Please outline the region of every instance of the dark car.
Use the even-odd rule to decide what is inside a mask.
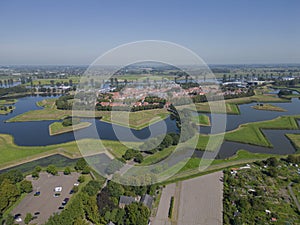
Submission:
[[[40,212],[35,212],[34,215],[40,215]]]
[[[62,203],[63,206],[67,204],[69,200],[69,198],[65,198]]]
[[[39,196],[40,195],[40,191],[36,191],[38,192],[35,192],[34,196]]]
[[[57,209],[62,210],[65,208],[62,206],[61,206]]]
[[[69,194],[73,194],[74,192],[73,188],[72,190],[70,190]]]
[[[14,219],[16,219],[22,216],[21,215],[19,212],[18,214],[16,214],[14,215]]]

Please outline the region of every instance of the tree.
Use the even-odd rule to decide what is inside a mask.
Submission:
[[[23,180],[20,184],[20,189],[21,193],[28,193],[32,192],[33,188],[32,186],[32,182],[27,180]]]
[[[82,173],[83,174],[89,174],[90,173],[90,169],[88,165],[87,165],[83,168]]]
[[[14,224],[15,220],[14,222],[14,217],[10,214],[6,217],[5,222],[5,224],[8,225],[14,225],[15,223]]]
[[[109,183],[108,181],[107,188],[108,191],[110,196],[118,198],[119,196],[123,195],[125,191],[123,186],[121,184],[110,181]]]
[[[58,172],[55,166],[53,165],[49,165],[46,170],[47,172],[53,175],[57,175],[58,173]]]
[[[32,173],[32,177],[35,178],[39,178],[39,173],[37,171],[33,171]]]
[[[275,167],[278,166],[278,161],[276,157],[271,157],[267,159],[266,162],[269,166]]]
[[[78,182],[83,183],[85,181],[85,177],[81,175],[80,177],[79,175]]]
[[[68,175],[71,174],[71,169],[68,167],[66,167],[64,171],[64,175]]]
[[[24,220],[25,224],[28,224],[32,221],[33,217],[31,213],[27,213],[25,219]]]
[[[84,158],[79,158],[81,159],[78,159],[74,168],[78,171],[79,170],[83,170],[87,165],[87,164]]]
[[[139,153],[134,157],[134,161],[138,163],[142,163],[144,158],[143,159],[143,155],[140,153]]]
[[[0,189],[0,212],[2,212],[10,205],[16,201],[20,194],[20,192],[15,184],[13,184],[11,180],[5,179],[4,179],[1,184]]]

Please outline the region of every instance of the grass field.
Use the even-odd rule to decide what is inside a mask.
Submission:
[[[113,112],[113,118],[110,111],[77,111],[73,114],[80,117],[95,117],[101,118],[102,121],[128,127],[139,130],[144,128],[154,123],[164,119],[168,117],[169,113],[166,109],[155,109],[151,110],[146,110],[134,112],[129,113],[124,111],[120,112]],[[39,106],[44,108],[42,109],[29,111],[23,114],[17,116],[8,120],[7,122],[21,122],[32,121],[55,120],[59,120],[72,115],[73,112],[70,110],[57,110],[55,103],[56,99],[46,99],[36,103]],[[129,115],[129,124],[126,123],[128,117]]]
[[[141,166],[145,166],[155,164],[163,160],[169,156],[174,150],[176,147],[177,146],[173,146],[169,147],[152,155],[148,155],[148,156],[144,158],[144,160],[141,164]]]
[[[270,157],[274,157],[279,158],[286,156],[281,156],[269,154],[252,153],[244,150],[239,150],[235,155],[229,158],[225,159],[206,160],[201,158],[193,157],[188,160],[186,164],[181,162],[169,168],[163,172],[162,176],[171,172],[169,171],[175,171],[179,170],[176,174],[163,183],[164,184],[173,183],[179,181],[193,178],[202,175],[225,169],[233,166],[244,165],[244,164],[266,159]],[[198,167],[201,165],[208,165],[208,167]]]
[[[269,142],[261,131],[261,129],[298,129],[298,125],[295,119],[295,118],[299,118],[299,116],[282,116],[271,120],[259,122],[245,124],[241,125],[235,130],[226,133],[225,136],[225,140],[239,142],[243,143],[263,146],[268,147],[272,147],[271,143]]]
[[[78,158],[82,157],[82,155],[78,148],[78,142],[79,146],[86,146],[89,152],[85,152],[85,155],[90,155],[102,153],[112,154],[117,157],[121,157],[125,152],[128,148],[128,147],[117,141],[102,140],[90,139],[86,139],[80,140],[76,143],[75,141],[60,144],[44,146],[19,146],[14,143],[12,136],[5,134],[0,134],[0,169],[17,165],[52,155],[56,154],[60,154],[65,156],[69,158]],[[101,142],[105,147],[105,149],[99,147]],[[140,145],[137,143],[129,143],[132,145]]]
[[[70,132],[81,129],[85,128],[90,126],[92,124],[89,122],[81,122],[72,126],[68,126],[66,127],[62,125],[62,122],[55,122],[49,125],[49,133],[52,137],[52,135],[56,135],[68,132]]]
[[[11,105],[16,103],[18,101],[15,99],[1,99],[0,101],[0,105]]]
[[[145,128],[152,124],[165,119],[168,117],[169,113],[166,109],[155,109],[151,110],[146,110],[134,112],[126,112],[124,111],[120,112],[116,111],[117,112],[112,112],[111,116],[110,112],[103,114],[102,115],[101,121],[120,125],[138,130]]]
[[[70,78],[72,80],[73,84],[75,84],[79,83],[80,79],[80,77],[72,76],[72,77],[61,79],[41,79],[33,80],[33,85],[34,85],[38,86],[39,84],[44,85],[51,85],[51,82],[49,81],[53,80],[54,81],[54,85],[56,85],[57,82],[63,83],[65,82],[69,82]],[[26,82],[26,85],[30,85],[29,81],[27,84]]]
[[[203,126],[209,126],[211,125],[210,120],[208,116],[203,114],[201,114],[198,116],[192,117],[192,120],[195,124]]]
[[[296,148],[297,152],[299,152],[300,150],[300,134],[286,134],[286,135],[290,140],[295,148]]]

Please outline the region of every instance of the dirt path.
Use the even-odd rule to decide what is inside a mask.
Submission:
[[[291,185],[292,187],[293,182],[291,182],[290,184],[289,182],[288,189],[297,207],[299,212],[300,212],[300,205],[298,200],[293,191]]]

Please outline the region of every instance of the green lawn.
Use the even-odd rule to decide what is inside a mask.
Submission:
[[[190,179],[198,176],[222,170],[229,167],[240,165],[244,165],[244,164],[266,159],[272,156],[279,158],[283,156],[268,154],[253,153],[243,150],[239,150],[235,155],[229,158],[225,159],[206,160],[201,158],[193,157],[188,160],[186,164],[181,162],[173,166],[162,172],[162,176],[166,174],[169,174],[175,171],[179,171],[176,174],[163,183],[165,184],[169,183],[173,183],[182,180]],[[204,165],[208,165],[206,169],[199,167],[201,162],[203,166]]]
[[[146,110],[134,112],[127,112],[123,111],[117,112],[118,111],[112,112],[106,112],[102,114],[101,122],[102,121],[115,124],[117,124],[123,126],[132,128],[138,130],[145,128],[152,124],[165,119],[169,116],[169,112],[165,109],[154,109],[150,110]],[[98,113],[102,113],[102,110],[101,112]]]
[[[56,135],[68,132],[70,132],[81,129],[85,128],[90,126],[92,124],[89,122],[81,122],[72,126],[66,126],[66,127],[62,125],[62,122],[55,122],[49,125],[49,131],[50,135]]]
[[[134,112],[117,111],[113,112],[108,111],[78,111],[74,112],[74,115],[84,117],[95,117],[101,118],[101,120],[105,122],[117,124],[123,126],[128,127],[139,130],[149,126],[150,125],[166,118],[169,116],[169,112],[165,109],[154,109],[150,110],[146,110]],[[32,121],[55,120],[59,120],[72,115],[73,114],[72,110],[57,110],[55,103],[56,99],[45,99],[36,103],[38,106],[43,107],[43,109],[37,110],[32,110],[22,114],[8,120],[7,122],[21,122]],[[129,118],[129,124],[126,123],[128,116]],[[113,113],[113,118],[111,115]]]
[[[290,140],[294,146],[297,150],[298,152],[300,149],[300,134],[286,134],[286,135]]]
[[[60,154],[70,158],[78,158],[82,157],[82,155],[78,148],[78,145],[83,148],[86,147],[85,155],[90,155],[102,153],[106,153],[115,155],[117,157],[121,157],[125,152],[128,148],[126,145],[138,146],[138,143],[125,143],[123,144],[117,141],[103,140],[89,139],[85,139],[77,141],[77,143],[74,141],[61,144],[52,145],[44,146],[19,146],[14,143],[12,136],[5,134],[0,134],[0,167],[1,169],[12,166],[35,160],[41,158],[56,154]],[[106,147],[104,148],[101,147],[100,143],[101,143]]]
[[[241,125],[238,129],[228,132],[225,135],[225,139],[229,141],[241,142],[242,143],[257,145],[268,147],[272,147],[271,143],[269,142],[261,131],[261,129],[298,129],[298,125],[295,119],[295,118],[299,118],[299,116],[282,116],[271,120],[259,122],[245,124]]]
[[[152,165],[157,163],[163,160],[169,156],[174,150],[177,147],[175,146],[171,146],[161,151],[157,152],[152,155],[148,155],[148,156],[144,158],[144,160],[140,165],[144,166],[148,165]]]
[[[11,105],[16,103],[18,101],[15,99],[3,99],[1,100],[0,101],[0,105]]]
[[[211,125],[210,120],[208,116],[204,114],[199,114],[201,115],[192,117],[192,121],[196,124],[202,126],[209,126]]]

